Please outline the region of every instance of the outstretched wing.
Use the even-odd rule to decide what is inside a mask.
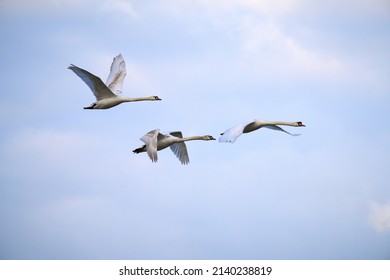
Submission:
[[[302,134],[293,134],[287,131],[276,125],[267,125],[263,126],[263,127],[279,131],[286,133],[292,136],[298,136]]]
[[[121,94],[123,85],[124,79],[127,73],[126,70],[126,65],[122,55],[120,54],[114,58],[110,69],[110,73],[107,79],[107,80],[106,84],[111,91],[116,94]]]
[[[185,142],[181,142],[170,145],[172,146],[169,147],[179,160],[180,160],[181,164],[185,165],[189,163],[189,158],[187,148]],[[179,131],[175,132],[170,132],[169,134],[175,137],[179,138],[183,138],[182,133]]]
[[[255,120],[252,120],[245,122],[235,126],[227,130],[223,133],[221,133],[221,135],[219,138],[219,142],[225,142],[234,143],[238,137],[242,134],[245,128],[255,122]]]
[[[67,68],[71,70],[85,82],[94,94],[97,101],[107,98],[113,97],[115,96],[108,87],[104,84],[100,78],[83,69],[71,64],[72,65]]]
[[[158,158],[157,153],[157,137],[159,134],[159,129],[156,129],[149,132],[139,139],[142,140],[146,145],[146,151],[152,162],[157,162]]]

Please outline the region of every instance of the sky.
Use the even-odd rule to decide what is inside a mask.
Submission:
[[[0,167],[0,259],[364,259],[390,259],[390,147],[390,2],[386,0],[325,1],[292,0],[260,1],[250,0],[213,1],[199,0],[155,0],[149,1],[93,0],[0,0]],[[134,155],[132,150],[142,145],[141,137],[150,130],[181,131],[184,136],[219,134],[234,125],[255,118],[267,120],[302,121],[307,127],[284,127],[290,133],[302,133],[298,138],[266,128],[240,136],[234,144],[197,141],[187,143],[190,165],[183,166],[169,149],[159,151],[158,163],[152,163],[145,153]],[[120,53],[124,56],[128,68],[122,94],[131,97],[158,95],[163,101],[128,103],[106,110],[83,110],[95,100],[88,87],[67,67],[72,63],[106,80],[113,57]]]

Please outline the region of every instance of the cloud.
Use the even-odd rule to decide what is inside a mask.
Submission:
[[[273,15],[280,15],[287,14],[293,12],[297,8],[296,1],[288,0],[278,0],[274,1],[260,0],[261,1],[253,0],[239,0],[225,1],[221,0],[213,1],[202,0],[198,0],[199,4],[210,11],[216,13],[237,12],[235,11],[245,10],[268,16]]]
[[[390,232],[390,202],[384,203],[383,204],[375,202],[372,202],[370,206],[370,222],[373,227],[376,231],[381,233],[384,232]]]
[[[213,25],[213,30],[217,30],[219,34],[226,34],[229,39],[226,43],[241,50],[240,57],[232,56],[229,62],[232,68],[239,69],[247,76],[253,75],[254,79],[262,78],[267,81],[310,81],[326,83],[333,82],[346,85],[356,84],[357,80],[364,85],[358,88],[371,89],[378,86],[378,76],[385,75],[386,68],[378,69],[372,66],[372,62],[364,61],[362,56],[351,43],[354,41],[359,42],[359,48],[370,48],[369,42],[362,42],[358,33],[350,32],[352,26],[360,30],[361,18],[372,22],[379,16],[386,14],[385,10],[389,5],[386,1],[380,0],[374,2],[359,0],[351,6],[350,1],[335,1],[314,4],[309,1],[302,0],[296,1],[285,0],[275,1],[254,1],[250,0],[216,1],[193,0],[191,6],[181,4],[177,1],[171,0],[169,6],[175,6],[175,13],[204,19],[202,23],[208,22],[208,26]],[[370,36],[377,36],[373,29]],[[338,27],[337,32],[333,31],[333,27]],[[365,24],[362,28],[372,28]]]
[[[247,60],[249,63],[248,67],[261,67],[261,69],[266,69],[265,74],[270,73],[275,77],[282,75],[288,78],[297,78],[326,80],[333,79],[338,79],[345,76],[348,71],[348,65],[343,59],[334,54],[324,52],[312,49],[306,46],[296,38],[288,35],[283,31],[283,26],[277,24],[271,21],[261,21],[254,17],[247,17],[241,20],[239,27],[242,40],[242,51],[253,58],[252,60]]]
[[[39,0],[35,1],[23,0],[4,0],[0,2],[0,10],[4,13],[16,15],[46,16],[73,15],[89,13],[94,10],[98,12],[108,13],[116,15],[123,15],[132,18],[137,15],[133,6],[129,0],[100,0],[96,1],[92,0]]]
[[[238,50],[239,57],[231,57],[229,64],[234,68],[247,72],[246,75],[252,75],[249,73],[256,73],[255,80],[260,76],[267,80],[304,80],[331,81],[344,79],[351,71],[349,63],[344,57],[335,52],[324,47],[318,48],[310,44],[312,39],[312,31],[300,31],[299,21],[291,27],[289,23],[292,18],[310,15],[310,11],[304,10],[300,1],[283,0],[275,1],[254,1],[250,0],[214,1],[194,0],[193,5],[197,14],[187,12],[188,6],[177,4],[176,15],[181,7],[181,13],[188,16],[205,18],[204,22],[208,22],[208,26],[212,25],[218,31],[218,35],[227,34],[229,39],[226,43]],[[215,62],[217,66],[222,62]],[[169,5],[173,6],[172,0]],[[225,61],[226,57],[221,59]]]
[[[375,1],[367,0],[345,1],[325,1],[318,3],[314,3],[313,1],[303,0],[299,0],[299,11],[313,17],[320,17],[332,15],[335,17],[343,16],[353,18],[359,18],[360,21],[362,18],[371,18],[375,19],[379,16],[388,16],[390,12],[390,2],[386,0],[373,0]]]
[[[84,9],[90,4],[91,0],[64,0],[60,1],[52,0],[39,0],[35,1],[21,0],[3,0],[0,5],[2,11],[14,14],[32,14],[36,13],[43,14],[47,14],[55,12],[68,12],[72,10],[75,11],[75,10]]]
[[[123,19],[130,19],[139,17],[134,7],[129,0],[108,0],[104,2],[102,6],[104,10],[115,15],[119,16]]]

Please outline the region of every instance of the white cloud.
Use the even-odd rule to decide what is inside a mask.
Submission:
[[[193,7],[200,7],[198,16],[205,17],[208,22],[223,33],[228,34],[233,45],[238,46],[242,60],[238,62],[248,73],[254,73],[268,80],[273,79],[298,79],[327,81],[341,80],[349,76],[351,66],[342,56],[324,48],[319,49],[309,45],[304,40],[293,34],[285,21],[294,16],[305,16],[311,13],[305,10],[301,1],[282,0],[276,1],[257,1],[249,0],[215,1],[193,0]],[[193,16],[187,12],[188,6],[178,4],[176,11],[181,8],[181,13]],[[234,64],[234,61],[230,61],[230,65]]]
[[[80,13],[89,13],[94,10],[117,15],[123,15],[130,18],[136,17],[137,15],[133,6],[129,0],[100,0],[96,1],[92,0],[38,0],[34,1],[24,0],[2,0],[0,3],[0,11],[10,14],[40,16],[44,15],[49,16],[56,15],[54,16],[63,15],[76,15]]]
[[[299,7],[300,12],[304,13],[310,16],[319,17],[332,15],[336,17],[343,16],[353,18],[353,17],[362,19],[362,18],[375,18],[379,16],[388,16],[390,12],[390,2],[387,0],[357,0],[351,1],[347,0],[341,1],[325,1],[317,2],[305,0],[298,0],[300,8]]]
[[[197,0],[201,5],[210,11],[215,13],[236,12],[244,9],[249,11],[268,16],[273,15],[281,15],[289,13],[293,11],[297,8],[296,1],[288,0],[277,0],[273,1],[263,0],[239,0],[225,1],[221,0],[213,1],[201,0]]]
[[[375,202],[372,202],[370,206],[370,222],[374,229],[378,232],[390,232],[390,202],[384,203],[383,204]]]
[[[123,19],[130,19],[139,17],[134,7],[129,0],[105,0],[102,6],[104,12],[104,10],[117,16],[119,16]]]
[[[89,4],[90,0],[39,0],[35,1],[23,0],[3,0],[0,5],[2,10],[9,13],[16,14],[24,14],[29,13],[27,14],[42,13],[61,12],[72,10],[74,11],[82,8],[83,10]]]
[[[251,64],[260,66],[269,73],[281,75],[294,78],[299,77],[305,78],[326,80],[344,77],[347,72],[348,67],[347,63],[335,55],[326,53],[306,47],[294,37],[289,36],[284,33],[282,27],[272,22],[263,22],[253,17],[246,17],[241,21],[240,28],[242,40],[242,49],[247,55],[252,56],[253,60],[246,60]]]

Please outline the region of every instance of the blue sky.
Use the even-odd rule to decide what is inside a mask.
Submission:
[[[119,0],[74,0],[53,1],[1,0],[0,5],[1,136],[0,141],[0,259],[390,259],[390,175],[388,170],[390,155],[390,4],[387,0],[331,1],[280,0],[274,1],[234,0],[230,1],[178,0],[131,1]],[[183,167],[169,149],[159,152],[158,164],[151,162],[146,154],[133,155],[131,151],[141,145],[140,137],[156,127],[164,131],[182,130],[184,136],[209,134],[215,137],[233,125],[252,118],[271,120],[300,121],[306,124],[305,128],[285,128],[292,133],[303,133],[298,137],[264,129],[242,136],[233,144],[213,142],[191,142],[187,144],[191,163]],[[163,101],[125,104],[106,110],[88,111],[81,109],[94,101],[93,95],[82,81],[66,68],[72,63],[106,79],[112,58],[121,52],[126,60],[128,74],[124,83],[124,95],[132,97],[158,95]]]

